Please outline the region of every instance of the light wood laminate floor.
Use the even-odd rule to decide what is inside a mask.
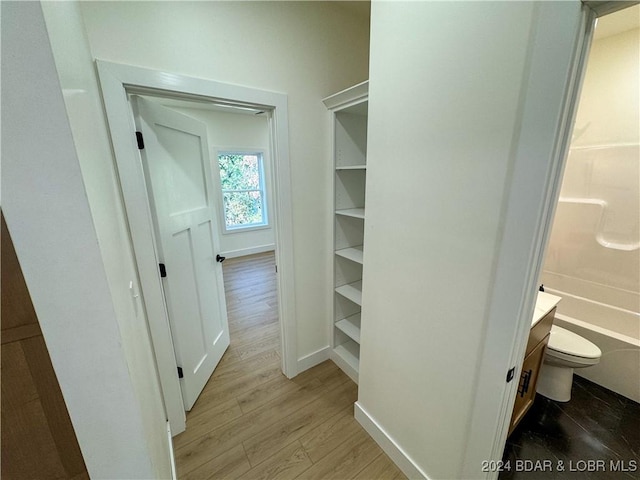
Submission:
[[[406,478],[353,418],[353,405],[357,398],[357,386],[329,360],[289,380],[280,372],[280,344],[274,254],[266,253],[224,261],[224,274],[231,344],[192,410],[187,415],[187,430],[173,439],[179,479],[362,479],[402,479]]]

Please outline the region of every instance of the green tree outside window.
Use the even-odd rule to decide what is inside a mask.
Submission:
[[[266,225],[268,224],[265,205],[263,163],[262,153],[225,152],[218,155],[219,166],[224,208],[225,226],[227,230],[231,230]]]

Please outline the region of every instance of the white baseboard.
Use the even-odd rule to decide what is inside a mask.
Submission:
[[[271,251],[275,251],[275,244],[267,244],[253,247],[223,252],[220,254],[228,258],[233,258],[250,255]]]
[[[423,479],[428,480],[428,477],[402,449],[372,417],[366,411],[357,401],[354,406],[354,414],[355,418],[360,424],[409,479]]]
[[[171,480],[178,480],[175,460],[175,456],[173,446],[171,429],[169,421],[167,421],[167,431],[169,446],[169,451],[171,463]]]
[[[298,359],[297,363],[298,369],[298,373],[302,373],[302,372],[311,368],[321,363],[330,358],[330,347],[326,346],[310,354]]]

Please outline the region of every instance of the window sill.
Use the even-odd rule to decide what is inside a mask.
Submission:
[[[231,234],[244,233],[252,231],[270,229],[272,225],[268,224],[263,224],[259,225],[244,226],[232,228],[224,228],[222,234],[225,235]]]

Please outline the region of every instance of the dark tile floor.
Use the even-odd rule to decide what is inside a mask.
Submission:
[[[640,404],[639,404],[575,375],[571,401],[566,403],[552,401],[540,395],[536,396],[535,403],[507,441],[503,458],[504,468],[498,478],[502,480],[575,479],[640,479]]]

